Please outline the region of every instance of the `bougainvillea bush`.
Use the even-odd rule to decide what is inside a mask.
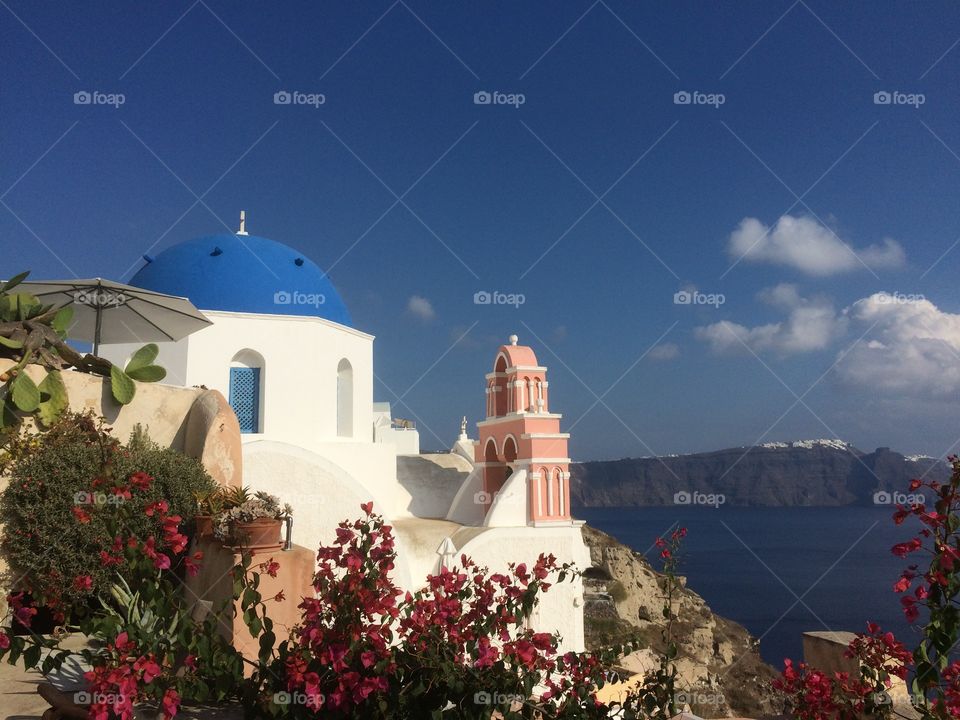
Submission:
[[[33,595],[36,600],[60,610],[91,594],[91,588],[72,585],[75,577],[90,576],[94,587],[105,587],[115,575],[115,568],[103,562],[101,552],[113,542],[110,524],[116,520],[116,509],[128,505],[125,520],[131,535],[145,539],[160,528],[157,516],[147,516],[143,511],[147,505],[164,499],[172,515],[190,520],[194,513],[193,493],[208,490],[216,485],[198,461],[170,448],[160,448],[139,428],[125,446],[113,437],[103,421],[90,414],[64,413],[48,431],[37,435],[23,431],[9,443],[0,461],[0,471],[10,479],[0,498],[0,522],[4,523],[0,545],[17,588]],[[131,489],[111,484],[113,477],[132,478]],[[153,478],[149,483],[141,479],[146,476]]]
[[[262,573],[276,577],[282,560],[243,553],[232,571],[234,593],[210,613],[198,613],[192,594],[185,590],[183,576],[198,571],[203,554],[191,550],[183,514],[174,507],[172,497],[192,509],[190,495],[172,492],[150,473],[131,465],[135,457],[90,416],[70,416],[41,436],[21,436],[11,446],[7,465],[13,480],[1,503],[8,529],[4,547],[31,555],[7,597],[11,622],[0,633],[0,658],[48,673],[75,654],[90,668],[82,698],[91,702],[88,716],[94,720],[131,719],[138,704],[153,704],[166,719],[174,717],[184,702],[242,703],[248,717],[319,718],[492,718],[605,718],[614,709],[597,701],[597,690],[617,677],[612,663],[636,646],[630,643],[591,653],[560,652],[561,637],[531,629],[529,619],[543,593],[577,573],[548,554],[494,573],[465,557],[434,575],[416,592],[401,592],[392,579],[397,554],[392,529],[369,503],[361,506],[362,518],[340,523],[332,544],[319,547],[313,597],[300,598],[301,622],[280,638],[269,616],[270,603],[284,601],[283,592],[265,599],[258,590]],[[673,716],[675,669],[670,655],[619,709],[622,719]],[[239,622],[259,644],[257,657],[243,657],[221,631],[224,624],[236,631]],[[63,627],[45,636],[32,627],[40,604],[53,608]],[[59,646],[65,632],[78,631],[95,641],[90,648],[74,653]],[[666,559],[678,548],[682,531],[658,542]],[[54,534],[70,540],[69,559],[60,558]],[[668,636],[672,611],[672,585],[668,584],[664,615]],[[104,502],[77,502],[74,495],[105,498]],[[155,458],[151,468],[170,469]]]
[[[920,641],[912,650],[872,622],[868,624],[867,633],[857,635],[845,653],[860,667],[859,677],[844,673],[829,673],[788,660],[777,686],[787,697],[793,708],[793,715],[804,720],[824,720],[893,715],[889,692],[894,676],[909,682],[910,698],[914,711],[926,720],[943,720],[960,717],[960,658],[956,652],[960,635],[960,479],[960,459],[951,455],[952,473],[949,482],[913,480],[908,489],[913,493],[925,487],[934,502],[899,506],[892,518],[897,525],[914,524],[913,536],[894,546],[891,552],[902,558],[916,558],[916,562],[907,566],[893,586],[908,622],[919,625]]]
[[[490,718],[495,711],[505,718],[606,718],[612,708],[597,701],[596,690],[617,677],[610,664],[633,646],[620,646],[595,653],[559,652],[559,636],[533,631],[527,621],[541,594],[574,571],[543,554],[532,566],[512,564],[505,573],[492,573],[462,556],[457,566],[428,577],[426,586],[415,593],[401,592],[390,578],[396,557],[392,530],[368,503],[360,520],[340,523],[334,544],[320,547],[314,597],[301,599],[302,620],[279,644],[268,611],[269,601],[258,592],[261,572],[275,576],[281,564],[272,558],[254,565],[248,553],[234,569],[234,598],[214,614],[198,622],[174,572],[178,565],[193,573],[203,558],[189,554],[179,519],[161,499],[134,511],[134,503],[98,507],[93,512],[108,513],[113,539],[100,557],[116,574],[108,588],[95,585],[91,576],[74,577],[74,586],[99,595],[104,605],[79,612],[78,630],[100,640],[100,647],[79,653],[92,668],[87,674],[91,719],[131,718],[137,704],[152,703],[165,718],[173,718],[184,701],[242,702],[248,717],[333,718]],[[54,636],[0,634],[0,657],[48,672],[69,656]],[[240,616],[261,647],[257,658],[242,657],[218,631],[218,622]],[[135,497],[150,490],[153,478],[137,472],[124,479],[107,476],[110,490]],[[662,717],[672,715],[672,683],[665,705],[655,707],[650,698],[637,700],[621,718]],[[12,615],[29,628],[36,610],[20,592],[8,596]],[[128,533],[137,512],[158,522],[159,531],[144,540]]]
[[[595,691],[610,678],[610,663],[630,648],[618,647],[597,654],[558,652],[559,636],[530,629],[526,621],[540,596],[555,581],[563,582],[573,569],[544,554],[532,565],[513,564],[503,573],[491,572],[462,555],[457,564],[429,577],[424,588],[414,593],[400,591],[391,578],[397,553],[391,527],[372,510],[372,503],[363,506],[365,517],[338,525],[334,544],[320,548],[314,585],[316,597],[302,600],[303,621],[281,645],[275,660],[261,669],[261,710],[268,715],[293,718],[348,717],[381,718],[489,718],[495,710],[505,717],[582,718],[607,717],[610,709],[596,700]]]
[[[198,620],[178,574],[198,571],[201,553],[188,554],[188,538],[182,531],[182,518],[172,513],[167,500],[150,500],[156,490],[153,476],[140,472],[117,476],[106,465],[87,489],[123,498],[125,502],[94,504],[84,515],[65,518],[61,532],[69,532],[69,525],[99,524],[106,539],[96,555],[105,572],[95,577],[84,572],[62,579],[59,593],[53,584],[44,586],[42,601],[73,623],[70,627],[93,639],[96,646],[76,653],[60,648],[61,631],[42,636],[32,630],[41,579],[32,570],[20,582],[35,593],[33,598],[16,588],[7,597],[10,613],[27,634],[15,634],[9,629],[0,633],[0,657],[47,673],[58,668],[69,655],[77,653],[91,670],[85,674],[90,686],[83,695],[91,701],[89,716],[95,720],[132,719],[135,705],[146,702],[156,705],[167,719],[175,716],[182,698],[221,701],[234,697],[243,678],[243,659],[218,630],[223,610]]]

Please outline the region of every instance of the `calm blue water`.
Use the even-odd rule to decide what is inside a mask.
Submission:
[[[802,632],[813,630],[835,630],[864,631],[868,620],[876,621],[910,646],[916,635],[907,625],[901,611],[898,596],[890,589],[907,562],[890,554],[890,546],[910,537],[911,526],[894,526],[889,508],[859,507],[825,508],[736,508],[649,507],[643,508],[580,508],[575,515],[643,554],[658,568],[659,553],[651,547],[656,537],[679,525],[689,528],[680,573],[688,577],[688,586],[702,596],[714,612],[742,624],[761,641],[762,658],[780,670],[783,658],[802,658]],[[803,599],[799,604],[791,591]]]

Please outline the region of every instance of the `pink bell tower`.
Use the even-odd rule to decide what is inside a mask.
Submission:
[[[518,345],[517,335],[510,335],[509,344],[499,347],[492,372],[486,375],[486,419],[478,423],[479,437],[475,451],[476,464],[483,469],[483,489],[486,497],[485,512],[489,512],[491,502],[513,472],[523,470],[527,472],[527,524],[534,525],[558,523],[567,524],[571,521],[569,483],[568,433],[560,433],[560,414],[550,412],[546,367],[540,366],[531,347]]]

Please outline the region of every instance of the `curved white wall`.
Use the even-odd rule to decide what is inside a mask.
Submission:
[[[562,527],[490,528],[475,536],[458,549],[458,554],[463,553],[481,565],[489,567],[491,571],[506,571],[508,562],[526,563],[530,569],[540,554],[553,554],[562,562],[574,562],[580,571],[591,567],[590,553],[583,541],[579,525]],[[583,588],[581,579],[568,576],[564,583],[554,583],[549,590],[541,595],[540,603],[530,619],[530,624],[536,631],[549,632],[558,631],[562,636],[561,651],[584,650],[583,610]]]
[[[486,527],[526,527],[528,522],[528,511],[527,470],[520,468],[511,474],[502,488],[496,495],[483,523]]]
[[[330,544],[335,537],[335,530],[340,521],[357,519],[363,515],[360,505],[372,500],[376,511],[390,518],[392,501],[374,488],[361,482],[341,467],[320,455],[296,446],[279,442],[262,440],[247,443],[243,445],[244,484],[255,490],[262,490],[278,496],[283,502],[290,503],[293,509],[293,542],[315,551],[321,543]],[[405,587],[410,587],[410,573],[402,553],[398,557],[395,580]]]

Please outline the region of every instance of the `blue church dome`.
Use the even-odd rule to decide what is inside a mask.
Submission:
[[[319,266],[297,251],[281,243],[253,235],[219,234],[194,239],[174,245],[153,258],[145,257],[147,264],[134,275],[129,284],[158,292],[186,297],[199,309],[266,314],[277,314],[320,317],[348,326],[352,326],[350,315],[338,292]]]

